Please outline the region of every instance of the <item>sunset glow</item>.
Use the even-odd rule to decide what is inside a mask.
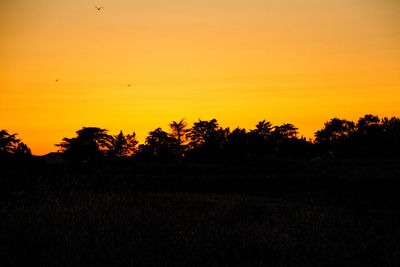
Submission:
[[[126,133],[136,132],[139,140],[143,141],[148,132],[159,126],[168,131],[168,122],[185,118],[189,124],[199,119],[217,119],[222,126],[234,128],[238,126],[250,129],[259,121],[265,119],[273,124],[292,123],[299,127],[300,134],[310,138],[329,118],[338,117],[353,120],[367,113],[390,117],[400,115],[400,3],[395,0],[146,0],[109,0],[97,1],[75,0],[62,1],[46,0],[3,0],[0,4],[0,127],[18,135],[38,156],[57,149],[54,145],[84,126],[94,126],[109,129],[113,135],[122,130]],[[105,7],[96,11],[95,5]]]

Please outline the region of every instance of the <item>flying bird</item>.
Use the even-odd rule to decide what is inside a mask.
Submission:
[[[55,82],[58,82],[59,80],[60,79],[56,79]]]
[[[128,87],[131,87],[133,85],[131,84],[127,84]]]
[[[100,11],[103,7],[104,6],[99,7],[97,6],[93,6],[98,10],[96,11]]]

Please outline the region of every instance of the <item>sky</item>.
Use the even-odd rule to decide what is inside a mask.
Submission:
[[[194,121],[216,118],[223,127],[252,129],[257,122],[265,119],[273,124],[292,123],[299,127],[300,134],[310,138],[325,122],[334,117],[355,120],[368,113],[384,116],[400,116],[400,0],[390,0],[104,0],[100,1],[72,0],[65,1],[43,0],[0,0],[0,127],[18,135],[38,156],[58,149],[54,145],[65,137],[73,137],[82,126],[107,128],[111,134],[135,132],[142,143],[148,132],[158,127],[168,130],[168,123],[184,118],[191,125]],[[94,5],[104,7],[98,12]]]

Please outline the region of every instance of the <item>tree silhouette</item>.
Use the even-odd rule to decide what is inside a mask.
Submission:
[[[20,141],[14,151],[14,154],[21,157],[26,156],[31,156],[31,150],[25,143],[21,142]]]
[[[297,138],[298,130],[293,124],[287,124],[289,123],[279,126],[275,126],[274,128],[273,135],[276,139],[280,141],[284,141],[289,139],[293,139]]]
[[[126,135],[121,131],[116,136],[109,135],[107,130],[95,127],[84,127],[76,132],[76,137],[63,139],[61,143],[56,145],[66,158],[73,161],[85,161],[133,158],[137,159],[188,160],[238,160],[265,159],[276,156],[303,157],[308,158],[333,151],[337,156],[341,156],[398,155],[400,150],[400,119],[395,117],[381,119],[377,116],[368,114],[358,119],[357,123],[343,119],[334,118],[324,124],[323,128],[315,133],[315,141],[298,138],[298,128],[289,123],[276,126],[265,120],[259,121],[253,130],[248,131],[238,127],[231,132],[229,128],[221,128],[216,119],[208,120],[197,120],[189,130],[184,119],[170,123],[171,134],[166,132],[159,128],[149,132],[144,144],[137,147],[136,133]],[[0,130],[0,155],[31,155],[29,147],[18,139],[16,134],[10,134],[5,130]]]
[[[183,119],[178,122],[174,121],[171,123],[169,125],[172,131],[171,136],[178,140],[179,144],[183,144],[186,140],[186,134],[187,134],[189,130],[187,128],[186,130],[187,124]]]
[[[389,119],[389,118],[386,117],[381,120],[382,136],[382,146],[386,154],[396,155],[397,154],[398,156],[400,149],[400,118],[393,117]]]
[[[194,123],[193,127],[189,130],[188,137],[190,140],[190,144],[189,144],[191,148],[199,147],[203,146],[215,136],[219,126],[217,120],[213,119],[209,121],[198,120],[200,121]]]
[[[260,121],[256,126],[256,129],[252,130],[251,129],[251,133],[262,136],[265,139],[267,139],[268,136],[270,136],[273,128],[271,123],[266,121],[267,120],[262,120],[264,121]]]
[[[13,153],[17,147],[20,141],[20,139],[17,139],[16,136],[18,134],[10,134],[5,130],[1,130],[0,133],[0,152],[5,153]]]
[[[168,125],[171,127],[171,132],[170,136],[175,139],[177,140],[176,151],[177,152],[175,152],[177,156],[182,157],[184,156],[184,151],[186,150],[187,134],[190,130],[185,127],[187,127],[187,123],[183,119],[178,122],[174,121]]]
[[[356,126],[357,127],[357,131],[364,133],[362,134],[367,134],[368,128],[373,127],[379,126],[380,122],[380,120],[378,116],[370,115],[372,114],[368,114],[358,120],[358,122]]]
[[[71,138],[64,138],[62,142],[55,145],[60,147],[60,151],[63,152],[66,158],[74,161],[91,160],[98,160],[105,156],[107,151],[111,145],[112,140],[112,136],[108,135],[107,132],[108,130],[95,127],[83,127],[82,129],[77,131],[77,137]]]
[[[315,133],[316,138],[315,141],[323,150],[329,149],[339,153],[343,156],[355,156],[360,157],[382,155],[382,153],[388,155],[395,155],[400,148],[400,119],[394,117],[390,119],[385,117],[381,121],[378,116],[367,114],[359,119],[356,125],[350,121],[335,118],[325,124],[325,127]]]
[[[225,144],[225,153],[227,158],[239,160],[243,160],[249,157],[250,155],[250,148],[249,146],[250,142],[250,138],[249,133],[247,133],[246,129],[243,129],[238,127],[235,129],[228,135],[227,140]]]
[[[381,122],[383,127],[384,131],[388,133],[393,133],[400,134],[400,118],[393,117],[389,119],[390,118],[384,117]]]
[[[132,135],[129,135],[129,134],[125,136],[121,130],[118,135],[112,136],[110,144],[108,150],[108,155],[112,157],[121,158],[125,158],[131,156],[135,153],[138,142],[136,139],[136,135],[134,131]]]
[[[147,158],[154,158],[164,160],[169,158],[174,160],[177,156],[177,148],[179,145],[179,141],[171,136],[160,128],[158,128],[153,131],[149,132],[149,136],[146,139],[145,144],[139,147],[141,156]]]
[[[320,130],[315,133],[316,138],[315,141],[321,151],[326,153],[331,151],[340,156],[355,156],[362,146],[356,140],[355,136],[357,128],[354,122],[342,119],[334,118],[324,124],[324,128]],[[357,145],[360,148],[356,148]]]
[[[248,144],[248,152],[252,157],[257,155],[259,156],[267,154],[271,152],[273,146],[271,140],[272,131],[273,127],[271,123],[265,120],[258,122],[255,129],[249,131],[248,138],[249,139]]]
[[[1,130],[0,133],[0,155],[12,155],[10,154],[17,156],[31,156],[31,152],[30,148],[19,139],[16,138],[17,134],[9,134],[7,130]]]
[[[355,129],[355,125],[354,122],[346,120],[338,119],[339,118],[334,118],[330,120],[331,121],[325,123],[324,128],[320,130],[315,133],[316,141],[318,143],[327,143],[332,142],[343,141],[347,138],[353,133]]]
[[[393,117],[389,119],[389,118],[386,117],[381,120],[382,130],[386,138],[395,141],[400,142],[400,118]]]
[[[216,119],[213,119],[209,121],[198,120],[200,121],[195,122],[187,135],[190,140],[189,146],[190,152],[192,156],[204,158],[205,157],[211,158],[216,157],[221,154],[228,137],[230,131],[229,128],[224,129],[219,127],[218,123]]]
[[[359,146],[358,150],[362,150],[364,153],[371,152],[376,153],[381,149],[380,147],[382,144],[383,129],[378,116],[370,115],[372,114],[368,114],[363,117],[359,119],[356,125],[356,130],[353,134],[351,142],[355,145]]]

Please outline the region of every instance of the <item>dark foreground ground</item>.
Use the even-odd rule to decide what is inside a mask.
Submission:
[[[291,160],[268,160],[244,164],[131,164],[84,166],[48,166],[33,164],[25,166],[7,166],[1,179],[0,218],[0,266],[240,266],[400,266],[400,160],[388,159],[338,160],[311,162]]]

